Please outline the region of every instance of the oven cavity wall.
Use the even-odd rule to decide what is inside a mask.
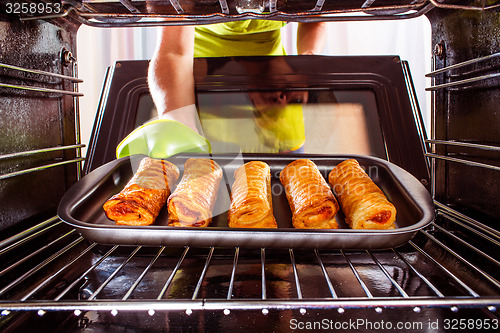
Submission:
[[[471,10],[465,11],[435,8],[427,14],[432,26],[432,42],[434,47],[433,62],[434,71],[430,75],[433,81],[431,89],[433,96],[433,138],[430,142],[430,151],[435,177],[435,197],[437,201],[486,224],[498,230],[498,217],[500,213],[498,202],[500,195],[500,177],[498,177],[500,156],[500,118],[499,114],[500,96],[500,81],[498,73],[500,66],[500,23],[498,10]]]
[[[83,161],[78,152],[77,90],[76,81],[71,78],[76,75],[76,60],[72,55],[76,53],[76,31],[79,25],[68,19],[60,19],[49,22],[42,20],[22,21],[18,16],[0,13],[0,230],[3,238],[14,232],[46,217],[54,216],[60,199],[67,189],[77,180],[79,164]]]

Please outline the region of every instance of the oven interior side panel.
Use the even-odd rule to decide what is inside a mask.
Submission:
[[[76,149],[64,149],[33,153],[36,150],[74,145],[76,140],[75,125],[74,97],[67,94],[33,90],[29,87],[57,90],[72,91],[74,86],[71,80],[0,66],[0,81],[3,85],[0,89],[0,182],[0,230],[4,231],[2,237],[7,237],[5,230],[16,225],[21,221],[28,221],[34,217],[53,216],[60,199],[65,192],[76,180],[77,172],[75,162],[59,166],[44,168],[45,166],[71,160],[76,158]],[[0,17],[0,63],[7,65],[72,76],[73,66],[63,64],[61,56],[65,49],[76,54],[76,26],[68,21],[62,26],[42,21],[21,22],[18,18],[6,15]],[[24,173],[24,171],[37,168],[45,169]],[[20,156],[19,152],[30,152]]]
[[[498,105],[500,105],[500,81],[498,74],[500,67],[500,57],[496,56],[474,64],[451,70],[436,76],[435,85],[444,84],[467,80],[472,82],[439,89],[435,92],[434,131],[437,140],[466,142],[493,147],[500,147],[500,118]],[[436,145],[435,152],[439,155],[488,165],[487,167],[475,166],[459,162],[436,159],[436,199],[465,214],[483,222],[498,230],[498,222],[500,214],[500,206],[497,201],[500,196],[500,180],[498,168],[500,164],[500,149],[482,149],[449,145]],[[474,59],[494,55],[500,51],[500,24],[498,11],[448,11],[435,9],[428,14],[432,27],[432,41],[435,49],[443,53],[434,55],[435,70],[452,65]],[[475,80],[482,77],[490,77],[485,79]]]

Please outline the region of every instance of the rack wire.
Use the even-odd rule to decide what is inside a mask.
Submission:
[[[0,82],[0,87],[5,88],[17,89],[22,90],[56,94],[68,95],[80,97],[84,95],[76,91],[65,90],[57,89],[53,89],[45,87],[12,84]],[[16,71],[34,74],[45,76],[52,78],[67,80],[71,82],[80,83],[83,81],[75,77],[33,69],[1,63],[0,62],[0,67],[3,68]]]

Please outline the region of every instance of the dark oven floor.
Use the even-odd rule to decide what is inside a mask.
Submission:
[[[4,241],[1,250],[0,292],[2,313],[0,327],[13,331],[26,327],[42,331],[46,329],[65,331],[167,331],[170,327],[180,331],[215,331],[252,328],[257,331],[284,331],[314,329],[339,329],[370,332],[387,330],[390,325],[403,325],[399,331],[445,331],[467,324],[467,328],[498,327],[500,296],[500,286],[498,273],[500,237],[494,230],[462,218],[452,210],[440,208],[435,222],[406,245],[386,251],[340,251],[285,249],[130,247],[108,247],[89,242],[56,218],[47,221],[35,229]]]

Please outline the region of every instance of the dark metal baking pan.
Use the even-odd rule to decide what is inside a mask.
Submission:
[[[106,200],[123,188],[132,176],[143,156],[127,157],[110,162],[92,171],[69,189],[61,201],[58,210],[59,218],[73,226],[87,239],[103,244],[158,246],[229,247],[363,249],[384,249],[399,246],[412,239],[416,232],[434,220],[434,209],[430,194],[418,180],[406,171],[393,164],[381,159],[367,156],[349,155],[322,155],[224,154],[210,156],[224,169],[224,177],[219,190],[212,224],[206,228],[172,227],[167,225],[168,212],[165,205],[154,224],[150,226],[127,226],[117,225],[106,217],[102,206]],[[397,210],[396,229],[388,230],[352,230],[346,225],[344,216],[341,210],[336,217],[340,228],[332,230],[316,230],[294,229],[291,222],[291,212],[282,186],[279,180],[279,174],[286,165],[298,158],[308,158],[315,162],[325,178],[336,165],[348,158],[355,158],[395,206]],[[229,194],[234,172],[237,167],[250,160],[260,160],[269,164],[271,171],[274,214],[278,223],[278,229],[233,229],[228,227],[227,212],[230,202]],[[189,158],[207,156],[182,154],[167,159],[178,166],[182,174],[184,162]]]

